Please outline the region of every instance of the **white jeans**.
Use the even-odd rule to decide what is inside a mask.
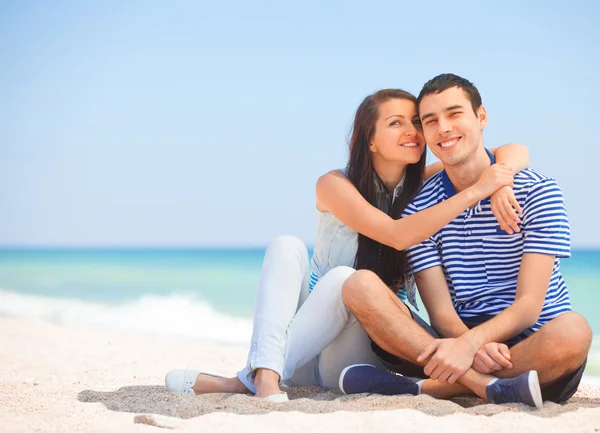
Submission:
[[[342,285],[355,270],[345,266],[336,267],[320,278],[310,296],[308,290],[309,265],[307,248],[300,239],[290,236],[279,236],[267,248],[261,272],[255,306],[252,340],[246,367],[236,375],[250,391],[256,392],[254,384],[254,371],[259,368],[267,368],[279,374],[282,382],[289,386],[304,386],[315,385],[330,389],[338,389],[338,382],[341,371],[348,365],[359,363],[367,363],[383,368],[377,356],[372,352],[368,336],[356,318],[344,305],[341,294]]]

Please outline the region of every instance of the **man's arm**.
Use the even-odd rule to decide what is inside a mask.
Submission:
[[[540,315],[548,287],[550,283],[555,256],[541,254],[524,254],[519,272],[515,300],[512,305],[490,320],[468,331],[460,337],[469,341],[471,345],[478,348],[490,342],[500,342],[507,341],[535,324]]]
[[[480,366],[478,371],[488,373],[506,368],[511,368],[509,348],[492,345],[480,349],[468,340],[458,338],[470,330],[461,320],[453,306],[448,286],[441,265],[418,272],[415,277],[420,294],[429,316],[432,326],[444,339],[437,340],[424,351],[430,350],[428,355],[421,354],[418,360],[423,361],[430,356],[431,358],[424,370],[432,379],[436,379],[442,382],[448,381],[452,383],[456,380],[470,367]]]
[[[447,283],[441,266],[436,266],[422,271],[415,274],[415,281],[431,322],[432,327],[443,337],[458,337],[469,330],[459,317],[454,308]]]
[[[523,222],[524,252],[519,272],[514,303],[494,318],[464,334],[461,338],[469,340],[472,344],[481,346],[490,341],[506,341],[535,324],[540,316],[553,271],[555,257],[570,257],[570,234],[568,218],[561,189],[553,179],[545,179],[532,186],[525,201]]]
[[[447,284],[443,272],[440,254],[436,247],[434,239],[429,239],[424,242],[408,249],[408,257],[421,295],[433,326],[440,333],[445,336],[457,336],[465,332],[467,328],[462,322],[454,309]],[[423,372],[434,380],[455,382],[472,365],[476,350],[467,340],[455,338],[437,339],[418,357],[417,361],[422,362],[431,357]],[[410,206],[406,209],[410,211]]]

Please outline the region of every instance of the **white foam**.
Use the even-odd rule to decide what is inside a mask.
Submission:
[[[584,373],[581,382],[589,385],[600,386],[600,377],[595,376],[591,376],[586,373]]]
[[[249,345],[253,323],[250,319],[234,317],[218,311],[205,301],[189,296],[168,296],[146,295],[135,301],[112,305],[76,300],[22,294],[0,289],[0,315],[35,317],[55,323],[82,324],[125,330],[138,330],[163,334],[194,338],[223,343]],[[593,341],[583,382],[600,386],[600,339],[596,336]]]
[[[55,323],[82,324],[106,327],[125,330],[137,330],[202,339],[218,342],[248,344],[251,336],[252,321],[248,319],[238,318],[219,312],[203,300],[187,296],[166,296],[146,295],[133,302],[126,302],[116,305],[109,305],[72,299],[64,299],[23,294],[0,290],[0,315],[35,317]]]

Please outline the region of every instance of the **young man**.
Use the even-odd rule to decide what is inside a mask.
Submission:
[[[584,369],[592,337],[591,329],[583,317],[571,311],[569,295],[559,267],[561,258],[570,257],[570,236],[568,220],[561,191],[556,181],[532,169],[527,169],[515,175],[513,191],[507,186],[506,194],[514,194],[516,209],[523,209],[519,232],[509,234],[501,229],[493,216],[489,199],[476,203],[428,240],[409,249],[408,254],[418,288],[433,326],[428,325],[398,300],[376,275],[368,271],[358,271],[348,279],[343,289],[345,303],[361,322],[373,341],[373,349],[390,369],[408,376],[430,378],[418,383],[420,392],[443,398],[472,392],[493,403],[522,402],[540,407],[543,399],[561,403],[567,401],[576,391]],[[489,120],[477,89],[468,81],[453,74],[442,74],[426,83],[418,97],[420,115],[426,141],[430,149],[443,163],[444,170],[427,181],[418,195],[406,209],[403,215],[409,215],[439,203],[475,183],[485,169],[494,163],[494,157],[484,148],[482,132]],[[345,392],[413,393],[405,378],[367,366],[350,366],[341,374],[340,385]]]

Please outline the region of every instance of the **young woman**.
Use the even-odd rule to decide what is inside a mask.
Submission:
[[[347,365],[363,363],[382,366],[370,347],[370,340],[360,324],[344,305],[341,294],[342,285],[355,269],[372,269],[402,299],[415,305],[415,290],[408,277],[409,271],[404,249],[428,238],[470,206],[491,195],[495,214],[504,230],[517,230],[519,208],[512,191],[513,174],[527,166],[529,161],[527,148],[516,144],[505,145],[495,152],[498,163],[489,168],[475,185],[436,206],[405,218],[400,218],[403,210],[421,187],[423,179],[441,170],[441,163],[425,168],[425,145],[414,95],[401,90],[386,89],[369,96],[359,106],[354,121],[348,165],[344,171],[331,171],[318,180],[316,189],[318,216],[317,236],[311,267],[309,263],[307,248],[299,239],[289,236],[278,237],[267,249],[258,286],[251,344],[246,366],[233,378],[217,377],[194,370],[176,370],[168,373],[165,380],[168,390],[190,395],[218,392],[251,392],[270,401],[287,401],[287,396],[278,388],[282,382],[289,386],[314,385],[337,389],[340,373]]]

